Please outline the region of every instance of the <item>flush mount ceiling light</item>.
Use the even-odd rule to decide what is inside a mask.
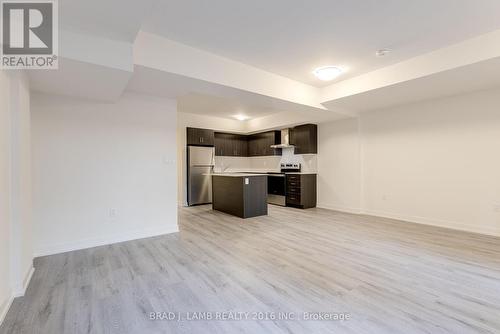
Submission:
[[[312,73],[319,79],[323,81],[330,81],[336,78],[344,72],[344,71],[345,70],[340,67],[336,66],[327,66],[323,67],[317,68]]]
[[[240,121],[244,121],[249,119],[250,117],[247,116],[242,114],[235,114],[237,115],[233,115],[233,117]]]
[[[387,49],[380,49],[375,52],[375,54],[377,57],[381,57],[385,56],[391,52],[393,50]]]

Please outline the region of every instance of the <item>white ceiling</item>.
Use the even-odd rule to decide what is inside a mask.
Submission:
[[[177,98],[177,108],[179,112],[198,114],[202,114],[225,118],[234,118],[234,115],[244,115],[251,119],[268,115],[279,112],[279,110],[259,108],[242,103],[242,101],[235,99],[231,99],[195,93],[190,93]]]
[[[247,1],[219,0],[215,1],[197,0],[185,1],[181,0],[163,1],[157,0],[154,5],[151,16],[143,23],[142,29],[164,37],[312,85],[321,86],[326,84],[313,77],[311,71],[316,67],[330,64],[347,66],[351,70],[336,80],[341,80],[367,72],[500,28],[500,0],[426,0],[412,1],[390,0],[317,0],[313,1],[293,0],[259,0]],[[381,48],[389,48],[394,50],[390,55],[380,58],[374,56],[374,51]]]
[[[328,107],[339,107],[359,112],[363,112],[394,107],[401,105],[427,100],[494,88],[500,86],[500,57],[465,66],[455,69],[441,72],[437,74],[426,76],[395,85],[386,86],[380,89],[376,89],[334,100],[324,104]]]
[[[140,1],[127,0],[58,0],[60,29],[122,41],[133,42],[145,18],[150,15],[152,8],[153,0],[142,0]],[[65,46],[61,44],[61,49]]]
[[[233,115],[240,113],[248,116],[253,119],[283,112],[294,112],[314,117],[327,113],[330,120],[346,117],[343,113],[328,111],[275,98],[227,86],[170,73],[141,66],[135,64],[133,74],[126,89],[133,92],[169,98],[176,98],[178,102],[178,112],[209,115],[233,119]]]
[[[125,90],[177,99],[180,112],[209,115],[230,118],[238,112],[251,117],[252,129],[278,127],[281,123],[316,122],[352,117],[361,112],[481,89],[499,85],[500,30],[486,35],[480,35],[500,28],[500,0],[325,0],[305,1],[301,0],[245,1],[223,0],[210,1],[148,0],[59,0],[60,34],[60,65],[58,71],[30,71],[31,89],[45,93],[67,95],[106,101],[116,101]],[[312,77],[311,69],[326,64],[346,65],[351,70],[328,87],[318,89],[325,84]],[[374,57],[374,51],[379,48],[390,48],[395,51],[385,58]],[[302,82],[307,85],[272,74],[273,73]],[[226,59],[235,60],[251,66],[243,65]],[[435,50],[459,42],[451,47]],[[418,55],[423,56],[403,62]]]
[[[98,65],[66,58],[60,57],[58,70],[34,70],[28,71],[30,80],[30,89],[34,91],[51,94],[72,96],[84,98],[88,98],[101,101],[115,101],[121,96],[127,85],[132,74],[131,72],[125,71],[110,67]]]

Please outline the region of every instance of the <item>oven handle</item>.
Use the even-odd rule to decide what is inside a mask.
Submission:
[[[284,179],[285,175],[283,174],[268,174],[269,177],[283,177]]]

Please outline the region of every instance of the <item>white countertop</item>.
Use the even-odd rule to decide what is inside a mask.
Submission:
[[[263,176],[267,174],[246,173],[212,173],[210,174],[204,174],[207,175],[217,176],[232,177],[248,177],[259,176]]]
[[[305,175],[318,174],[315,172],[285,172],[285,174],[290,175]]]
[[[249,168],[243,169],[233,168],[229,168],[222,172],[217,172],[217,171],[214,173],[249,173],[254,174],[263,173],[261,174],[270,173],[278,173],[281,171],[278,169],[255,169]]]
[[[213,174],[258,174],[277,173],[283,173],[278,169],[279,170],[273,169],[229,169],[224,172],[216,172]],[[311,174],[317,174],[317,172],[312,171],[310,172],[285,172],[284,174],[304,175]]]
[[[266,173],[255,173],[235,172],[228,172],[220,173],[215,172],[217,173],[203,174],[206,175],[222,176],[233,177],[245,177],[260,176],[269,175]],[[315,172],[292,172],[288,173],[287,171],[286,175],[313,175],[318,174]]]

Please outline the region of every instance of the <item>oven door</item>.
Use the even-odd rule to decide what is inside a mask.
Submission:
[[[285,206],[286,203],[285,174],[268,174],[268,203],[273,204]]]

